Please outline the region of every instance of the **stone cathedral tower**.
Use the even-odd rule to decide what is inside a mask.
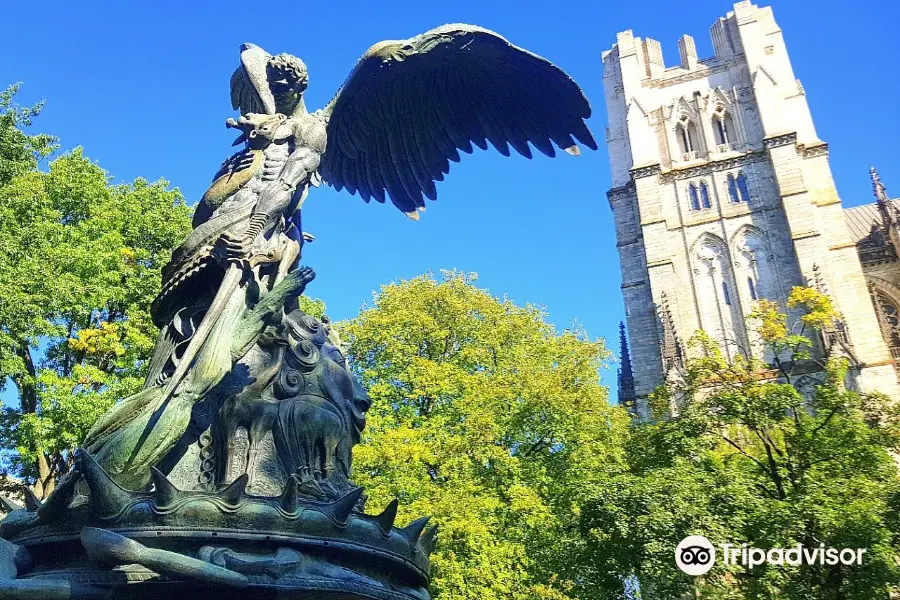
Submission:
[[[692,36],[679,39],[680,64],[666,67],[658,40],[635,38],[631,31],[619,33],[616,44],[603,55],[603,73],[609,121],[607,136],[613,184],[607,195],[614,214],[631,353],[631,381],[620,387],[622,400],[643,415],[643,398],[684,363],[687,339],[700,328],[717,339],[727,354],[762,351],[744,325],[755,299],[768,298],[784,306],[792,286],[810,285],[830,294],[845,320],[817,341],[817,353],[840,351],[851,359],[851,384],[863,391],[878,390],[900,398],[898,379],[874,309],[853,238],[847,226],[829,166],[828,145],[817,137],[803,88],[793,72],[782,35],[771,9],[743,1],[710,28],[715,56],[699,60]]]

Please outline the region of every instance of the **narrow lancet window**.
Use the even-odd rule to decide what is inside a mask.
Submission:
[[[691,208],[691,210],[697,211],[701,208],[697,190],[696,186],[692,182],[689,186],[688,190]]]
[[[709,191],[706,183],[701,181],[700,186],[700,192],[701,202],[702,208],[706,209],[711,208],[711,205]]]
[[[717,117],[714,119],[716,127],[716,131],[718,135],[718,144],[725,144],[729,142],[728,137],[724,122],[721,118]]]
[[[735,141],[734,124],[731,115],[723,111],[718,114],[714,115],[713,120],[714,131],[717,143],[720,147],[720,151],[727,151],[733,149]]]
[[[740,197],[740,201],[745,202],[749,202],[750,197],[748,188],[745,176],[742,173],[737,176],[737,184],[738,192]]]
[[[734,175],[729,174],[727,179],[728,191],[731,202],[736,203],[741,201],[740,197],[738,193],[737,185]]]
[[[676,127],[676,133],[678,137],[681,153],[689,153],[692,149],[691,141],[688,135],[686,127],[684,124],[678,124]]]

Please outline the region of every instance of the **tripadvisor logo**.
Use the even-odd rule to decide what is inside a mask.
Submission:
[[[709,540],[703,536],[688,536],[679,543],[675,551],[675,557],[676,563],[680,569],[688,575],[697,576],[707,573],[713,566],[715,559],[715,549]]]
[[[826,565],[833,566],[838,564],[849,565],[861,565],[866,549],[841,549],[826,547],[822,544],[811,548],[800,545],[789,548],[773,548],[768,550],[752,547],[745,543],[740,545],[724,543],[720,545],[722,562],[726,565],[741,565],[749,569],[765,564],[772,565]],[[678,567],[688,575],[697,576],[707,573],[715,563],[717,552],[712,543],[705,536],[688,536],[678,544],[675,550],[675,560]]]

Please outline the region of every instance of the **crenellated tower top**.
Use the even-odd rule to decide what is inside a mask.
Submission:
[[[712,57],[699,58],[694,37],[685,33],[678,41],[679,64],[666,66],[660,41],[638,37],[630,30],[619,33],[614,46],[603,54],[603,73],[609,119],[607,139],[612,156],[613,187],[629,182],[631,169],[658,164],[662,170],[681,168],[692,161],[723,158],[730,152],[762,150],[766,139],[787,133],[796,133],[798,143],[820,146],[800,81],[795,78],[782,35],[770,7],[759,7],[747,0],[733,5],[733,10],[713,23],[709,31],[714,53]],[[720,117],[722,126],[714,119]]]

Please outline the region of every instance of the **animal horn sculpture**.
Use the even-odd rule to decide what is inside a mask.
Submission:
[[[329,505],[329,511],[338,523],[346,523],[351,513],[356,506],[363,494],[363,488],[359,487],[353,490]]]
[[[236,479],[223,490],[219,493],[219,497],[227,504],[231,506],[236,506],[240,501],[246,489],[249,479],[248,474],[244,473]]]
[[[288,513],[296,513],[298,506],[298,495],[299,479],[295,476],[291,475],[287,480],[283,492],[279,499],[279,504],[282,510]]]
[[[164,508],[172,505],[182,496],[182,492],[172,484],[164,474],[154,467],[151,467],[151,476],[154,486],[153,494],[155,503],[158,508]]]

